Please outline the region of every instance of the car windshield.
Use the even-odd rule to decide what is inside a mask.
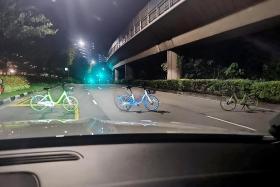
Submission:
[[[280,5],[278,0],[223,1],[198,0],[42,0],[0,0],[0,139],[10,139],[44,137],[55,137],[89,135],[159,133],[190,134],[224,134],[269,135],[270,121],[280,113]],[[277,120],[274,125],[280,124]]]

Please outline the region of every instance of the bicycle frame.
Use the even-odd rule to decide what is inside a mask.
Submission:
[[[146,96],[148,98],[149,102],[152,102],[149,96],[149,95],[145,89],[144,92],[144,93],[142,97],[140,98],[142,99],[137,101],[135,98],[134,94],[131,92],[130,95],[132,99],[132,101],[130,102],[124,102],[124,105],[129,105],[136,106],[142,104]]]
[[[230,97],[229,101],[232,101],[230,100],[235,99],[236,102],[240,104],[244,103],[247,97],[247,94],[245,93],[241,101],[237,96],[236,93],[232,93],[234,94]]]
[[[57,105],[62,102],[63,99],[66,98],[68,99],[66,100],[70,100],[68,98],[67,92],[66,94],[66,91],[63,92],[57,101],[54,101],[49,91],[48,92],[46,96],[45,94],[45,98],[44,96],[43,100],[46,99],[47,99],[55,105]]]

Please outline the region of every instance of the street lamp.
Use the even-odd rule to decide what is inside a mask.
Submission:
[[[96,64],[95,60],[91,60],[91,65],[95,65]]]
[[[78,42],[79,47],[83,48],[84,46],[85,48],[85,43],[81,38]]]
[[[67,78],[69,82],[70,77],[69,72],[70,74],[69,69],[68,67],[65,67],[65,72],[67,72]]]

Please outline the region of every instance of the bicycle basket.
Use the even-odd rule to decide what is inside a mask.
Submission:
[[[147,90],[147,93],[150,94],[155,94],[157,92],[154,90]]]

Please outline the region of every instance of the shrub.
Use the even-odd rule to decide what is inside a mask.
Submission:
[[[252,92],[256,94],[260,99],[265,101],[277,103],[280,103],[280,81],[271,81],[267,82],[255,82],[252,86]]]
[[[19,76],[0,76],[0,79],[2,79],[4,84],[5,91],[6,93],[20,90],[26,89],[30,87],[29,83],[25,77]]]
[[[205,79],[183,79],[181,80],[157,80],[147,81],[143,80],[127,81],[123,81],[117,82],[123,84],[128,84],[136,86],[139,85],[144,85],[151,88],[156,89],[170,90],[190,92],[194,92],[203,94],[222,95],[229,95],[235,92],[238,97],[242,97],[246,93],[250,93],[254,94],[262,101],[270,102],[275,103],[280,103],[280,81],[276,81],[264,82],[248,80],[240,79],[227,80]]]
[[[148,86],[158,89],[176,90],[180,90],[180,85],[179,81],[175,80],[156,80],[154,81],[150,81],[150,83],[147,83]]]

